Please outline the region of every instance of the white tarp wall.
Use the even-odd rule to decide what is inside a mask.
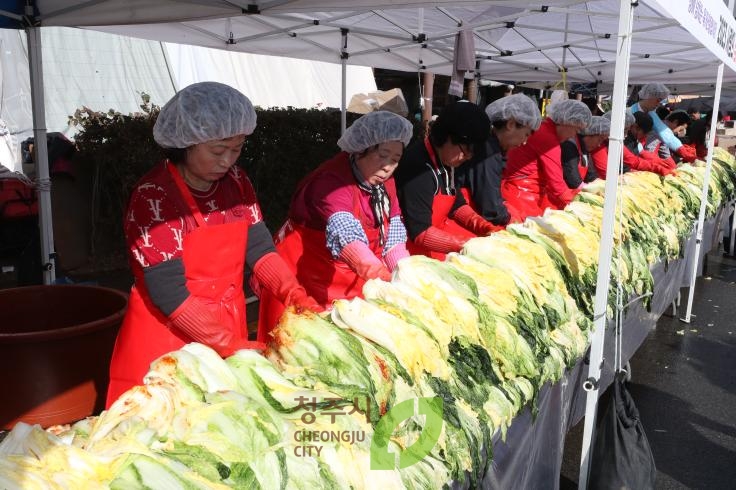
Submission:
[[[174,95],[175,89],[167,69],[161,43],[98,32],[67,28],[42,29],[42,49],[44,81],[46,125],[49,132],[58,131],[71,135],[76,131],[68,126],[68,118],[78,108],[86,106],[94,110],[105,111],[112,108],[125,114],[140,111],[140,92],[147,92],[155,103],[163,103]],[[1,116],[17,143],[15,150],[19,152],[19,143],[32,135],[31,94],[25,32],[0,28],[0,44],[2,48],[1,67],[3,88]],[[14,170],[20,170],[20,156],[15,154]]]
[[[262,107],[337,108],[341,107],[341,64],[260,55],[168,43],[164,43],[172,73],[179,87],[183,87],[195,82],[209,80],[222,82],[237,88],[249,97],[254,104]],[[347,89],[348,98],[355,94],[376,91],[372,69],[368,67],[350,66],[347,70]]]
[[[50,27],[41,29],[44,81],[46,125],[49,132],[57,131],[72,136],[76,129],[68,126],[68,117],[83,105],[98,111],[114,110],[126,114],[140,110],[141,92],[149,94],[154,104],[162,105],[172,97],[177,89],[198,81],[218,81],[236,87],[260,107],[288,107],[310,108],[341,107],[341,68],[339,64],[251,54],[152,41],[81,29]],[[1,163],[12,170],[20,170],[20,142],[32,135],[31,96],[25,32],[0,28],[0,78],[2,86],[0,117],[7,125],[10,135],[6,138],[12,148],[12,161],[8,161],[10,152],[0,152]],[[371,67],[351,67],[347,71],[347,94],[375,91],[376,87]]]

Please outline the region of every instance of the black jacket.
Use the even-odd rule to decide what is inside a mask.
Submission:
[[[461,167],[458,175],[457,184],[458,188],[464,187],[469,189],[470,195],[477,212],[485,219],[496,225],[506,225],[511,219],[501,194],[501,179],[503,170],[506,164],[506,158],[495,135],[491,135],[486,141],[483,151]]]

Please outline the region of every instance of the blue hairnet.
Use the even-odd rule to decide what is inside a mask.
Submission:
[[[580,101],[567,99],[569,100],[561,100],[550,105],[547,112],[547,116],[557,124],[566,124],[575,125],[583,127],[587,126],[590,122],[592,115],[590,110],[587,105]]]
[[[491,123],[498,121],[506,121],[512,119],[519,124],[524,126],[528,126],[535,130],[538,129],[541,123],[541,115],[536,103],[532,99],[525,95],[521,94],[515,94],[498,99],[486,107],[485,111]]]
[[[638,93],[640,99],[646,99],[651,98],[664,99],[668,97],[670,93],[670,91],[667,86],[661,83],[651,83],[643,86]]]
[[[249,99],[239,91],[227,85],[215,82],[202,82],[187,86],[176,94],[161,110],[153,129],[154,140],[163,148],[185,148],[208,141],[224,139],[243,134],[250,135],[256,127],[256,113]]]
[[[602,116],[592,116],[591,121],[588,126],[584,128],[581,132],[582,135],[609,135],[610,131],[610,120]]]
[[[405,147],[409,142],[413,133],[412,124],[405,118],[394,113],[386,111],[376,111],[364,115],[357,119],[345,132],[340,138],[337,143],[342,150],[351,153],[359,153],[373,146],[390,141],[401,141]]]

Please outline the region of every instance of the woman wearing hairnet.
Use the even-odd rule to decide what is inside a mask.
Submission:
[[[408,235],[407,247],[412,254],[422,254],[442,260],[447,252],[458,252],[467,240],[474,237],[487,235],[495,229],[493,225],[484,219],[469,206],[461,192],[456,191],[455,170],[471,158],[475,150],[483,147],[490,131],[490,124],[482,108],[470,102],[458,101],[445,107],[430,127],[429,135],[422,140],[415,141],[407,150],[396,173],[396,179],[401,208]]]
[[[398,260],[408,255],[406,247],[406,232],[401,217],[393,175],[414,128],[407,119],[388,111],[377,111],[362,116],[351,125],[337,142],[342,151],[309,174],[299,183],[291,202],[288,219],[277,235],[277,248],[308,292],[321,304],[327,306],[335,299],[359,296],[365,281],[375,278],[389,280]],[[265,341],[268,333],[277,322],[285,305],[267,293],[261,297],[258,340]]]
[[[135,278],[123,324],[119,332],[112,357],[107,402],[108,406],[130,387],[141,383],[153,360],[190,342],[208,345],[224,357],[241,348],[265,348],[263,344],[248,341],[243,288],[243,267],[247,264],[262,288],[271,292],[287,304],[319,310],[319,306],[306,293],[282,259],[276,254],[271,235],[265,226],[251,182],[235,164],[247,137],[256,128],[256,114],[248,98],[229,86],[210,81],[186,86],[162,108],[153,130],[154,139],[163,148],[167,158],[146,174],[132,190],[124,226],[131,267]]]
[[[661,159],[654,153],[636,148],[634,152],[625,145],[622,147],[623,157],[623,172],[634,171],[647,171],[663,175],[667,175],[674,172],[674,169],[665,161]],[[608,143],[607,141],[598,148],[589,153],[598,177],[605,180],[606,178],[608,154]],[[628,110],[625,112],[624,131],[625,136],[636,121],[635,117]],[[608,112],[601,116],[610,121],[612,113]]]
[[[501,195],[501,179],[503,170],[506,164],[506,155],[509,150],[524,144],[532,133],[540,127],[541,115],[536,103],[526,95],[515,94],[498,99],[487,106],[485,110],[491,124],[490,136],[486,140],[484,150],[461,168],[458,178],[458,185],[461,189],[466,200],[477,213],[499,229],[504,228],[512,218]]]
[[[568,187],[563,178],[560,143],[573,137],[589,124],[592,116],[589,108],[582,102],[575,100],[560,100],[549,107],[547,117],[536,132],[527,140],[527,144],[510,150],[502,182],[502,194],[512,215],[518,220],[522,220],[528,216],[540,216],[547,207],[561,209],[570,202],[578,191]]]
[[[572,139],[560,143],[564,179],[569,188],[576,189],[580,187],[585,183],[595,180],[598,176],[590,154],[602,147],[609,137],[610,127],[610,120],[600,116],[592,116],[591,121],[587,127],[582,130]]]

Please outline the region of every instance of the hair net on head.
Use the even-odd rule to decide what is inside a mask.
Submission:
[[[651,83],[643,86],[640,90],[638,94],[640,99],[646,99],[651,98],[664,99],[668,97],[670,93],[670,91],[667,86],[661,83]]]
[[[358,153],[381,143],[391,141],[401,141],[405,147],[412,137],[413,127],[407,119],[394,113],[386,111],[376,111],[364,115],[359,118],[346,130],[337,143],[342,150],[351,153]]]
[[[625,119],[624,123],[624,127],[627,128],[634,124],[635,120],[635,119],[632,113],[628,110],[627,109],[624,113]],[[611,121],[612,117],[612,115],[611,111],[609,111],[605,113],[601,116]]]
[[[610,120],[602,116],[592,116],[591,121],[588,126],[584,128],[581,132],[582,135],[608,135],[610,132]]]
[[[536,103],[532,99],[525,95],[521,94],[516,94],[501,98],[493,102],[486,107],[485,111],[491,123],[498,121],[507,121],[511,119],[524,126],[528,126],[535,130],[538,129],[541,123],[541,115]]]
[[[153,135],[156,142],[164,148],[185,148],[208,141],[225,139],[241,134],[250,135],[256,127],[256,113],[249,99],[239,91],[227,85],[215,82],[202,82],[187,86],[176,94],[161,110],[153,129]]]
[[[549,106],[547,113],[549,118],[558,124],[564,124],[577,125],[583,127],[587,126],[590,122],[592,115],[590,109],[583,102],[575,100],[562,100]]]

